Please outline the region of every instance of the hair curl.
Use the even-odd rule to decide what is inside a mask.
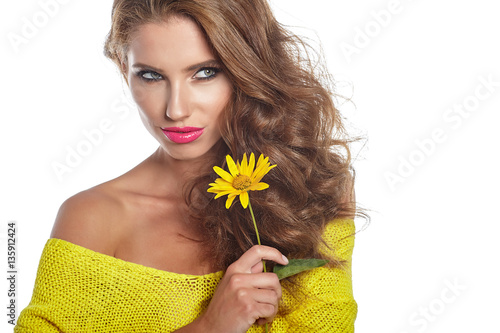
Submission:
[[[276,167],[264,179],[271,187],[265,191],[252,192],[251,199],[261,238],[264,244],[275,247],[289,257],[300,258],[320,257],[318,248],[325,225],[336,218],[352,217],[357,212],[351,194],[354,180],[349,147],[350,140],[344,128],[341,117],[334,104],[331,80],[321,63],[310,59],[308,45],[277,22],[266,0],[115,0],[113,5],[112,26],[105,43],[104,54],[119,66],[127,59],[127,48],[132,34],[141,24],[162,22],[172,16],[187,16],[196,22],[205,34],[214,54],[221,62],[234,87],[234,92],[220,119],[222,139],[214,149],[215,157],[209,162],[224,167],[226,154],[230,154],[236,159],[241,159],[243,153],[265,154]],[[224,200],[213,200],[213,195],[206,192],[208,185],[217,177],[210,169],[191,182],[185,195],[193,220],[202,232],[206,258],[218,269],[225,269],[257,241],[248,210],[235,208],[225,209]]]

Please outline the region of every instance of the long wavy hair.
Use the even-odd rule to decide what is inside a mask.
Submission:
[[[344,129],[341,116],[333,103],[333,85],[323,63],[310,59],[311,48],[298,37],[290,32],[276,20],[266,0],[115,0],[113,5],[112,26],[105,43],[104,54],[119,66],[127,60],[127,49],[131,36],[139,26],[148,23],[159,23],[173,16],[185,15],[197,23],[234,87],[234,92],[220,119],[222,139],[216,146],[208,165],[225,166],[226,153],[240,160],[244,152],[269,155],[271,163],[277,165],[263,180],[270,185],[269,189],[251,193],[251,200],[263,244],[275,247],[290,258],[321,257],[318,248],[325,225],[335,219],[353,217],[357,212],[351,193],[354,181],[349,144],[351,140]],[[223,199],[213,200],[213,194],[207,193],[208,184],[218,177],[211,169],[202,173],[187,186],[185,193],[193,224],[198,227],[203,239],[206,259],[217,269],[225,269],[256,242],[255,232],[248,211],[236,206],[226,210]]]

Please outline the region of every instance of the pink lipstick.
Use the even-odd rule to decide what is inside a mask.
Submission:
[[[168,139],[175,143],[182,144],[189,143],[195,140],[201,136],[204,130],[203,128],[191,127],[168,127],[166,128],[162,128],[163,133],[165,134]]]

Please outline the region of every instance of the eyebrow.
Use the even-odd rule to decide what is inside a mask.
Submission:
[[[220,67],[220,63],[214,59],[212,59],[207,61],[192,65],[185,69],[184,71],[188,72],[190,71],[204,67]]]
[[[189,72],[200,68],[207,67],[219,67],[221,66],[219,62],[215,59],[211,59],[200,63],[194,64],[182,70],[185,72]],[[158,68],[141,63],[134,63],[131,67],[138,68],[146,68],[150,69],[159,73],[163,72]]]

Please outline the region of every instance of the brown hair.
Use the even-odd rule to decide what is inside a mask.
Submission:
[[[234,85],[234,95],[221,116],[222,140],[216,147],[216,157],[210,163],[224,167],[226,154],[232,155],[234,159],[241,159],[243,153],[269,156],[271,163],[278,165],[262,180],[270,185],[270,189],[251,193],[251,200],[263,244],[275,247],[291,258],[321,257],[317,250],[325,224],[337,218],[352,217],[356,211],[350,196],[354,178],[352,173],[349,140],[343,126],[341,117],[332,100],[331,82],[326,72],[317,70],[320,64],[312,62],[307,56],[308,46],[276,21],[266,0],[115,0],[113,5],[112,26],[105,43],[105,54],[119,66],[126,60],[127,46],[134,31],[142,24],[160,22],[173,15],[187,16],[199,25],[215,55],[221,62],[227,75]],[[203,231],[207,259],[218,269],[225,269],[257,241],[248,210],[238,207],[224,208],[225,199],[213,200],[213,194],[207,193],[208,184],[218,177],[210,171],[194,180],[186,194],[192,218]]]

